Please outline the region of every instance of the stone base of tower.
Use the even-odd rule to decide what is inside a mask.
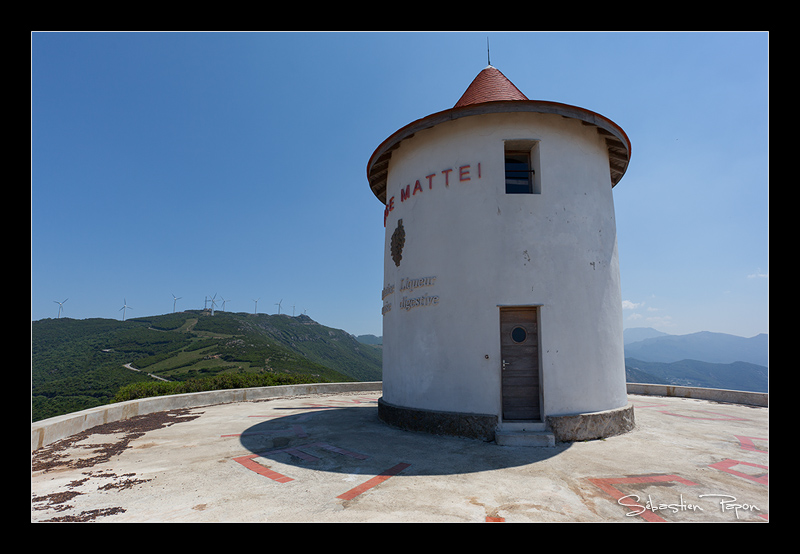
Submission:
[[[396,406],[388,403],[381,398],[378,401],[378,417],[387,424],[406,430],[484,440],[488,442],[495,441],[498,427],[498,417],[494,415],[436,411]],[[558,442],[569,442],[602,439],[626,433],[634,429],[635,425],[633,404],[620,408],[596,412],[546,417],[544,426],[551,438]],[[542,446],[537,441],[531,445]]]
[[[406,430],[427,432],[432,434],[456,436],[483,440],[489,442],[494,440],[498,419],[495,415],[436,411],[402,407],[389,404],[381,398],[378,401],[378,415],[381,420],[390,425]]]
[[[560,442],[568,442],[601,439],[625,433],[634,429],[635,423],[633,405],[629,404],[624,407],[605,411],[557,416],[546,416],[547,426],[555,436],[556,440]]]

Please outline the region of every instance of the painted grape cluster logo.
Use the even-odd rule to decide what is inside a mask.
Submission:
[[[391,255],[395,265],[399,267],[402,256],[402,252],[405,242],[405,231],[403,225],[403,220],[399,218],[397,227],[393,233],[391,239]]]

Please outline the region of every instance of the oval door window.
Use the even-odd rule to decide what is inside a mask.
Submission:
[[[512,340],[517,343],[521,343],[524,342],[527,336],[526,330],[522,327],[515,327],[511,333]]]

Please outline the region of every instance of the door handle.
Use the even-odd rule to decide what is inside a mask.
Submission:
[[[507,365],[509,364],[504,360],[502,360],[502,370],[505,370]]]

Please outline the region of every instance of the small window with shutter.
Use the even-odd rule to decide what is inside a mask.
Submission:
[[[505,190],[507,194],[540,194],[540,188],[536,170],[538,163],[538,141],[524,140],[510,140],[505,142]]]

